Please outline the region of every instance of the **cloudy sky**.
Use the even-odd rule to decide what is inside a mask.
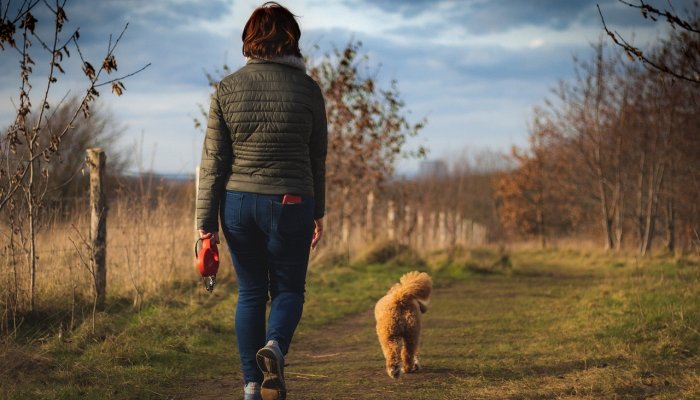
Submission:
[[[541,103],[559,79],[570,79],[573,74],[572,56],[589,57],[592,43],[601,37],[602,28],[595,3],[600,4],[609,25],[642,46],[662,34],[664,26],[647,22],[634,10],[613,0],[289,0],[280,2],[297,15],[302,31],[302,51],[316,59],[353,39],[363,42],[362,51],[369,56],[368,70],[386,84],[395,78],[414,122],[426,116],[428,124],[418,137],[409,142],[409,147],[427,146],[430,159],[453,157],[464,151],[506,151],[513,145],[527,144],[527,126],[533,107]],[[190,174],[198,162],[203,135],[193,128],[192,118],[198,115],[198,104],[207,104],[209,91],[205,75],[226,63],[235,69],[243,64],[240,35],[247,18],[260,1],[235,0],[69,0],[66,8],[70,24],[64,31],[80,26],[82,52],[97,65],[106,49],[110,33],[118,34],[128,21],[129,26],[116,52],[120,72],[128,73],[150,62],[150,68],[125,81],[126,95],[117,98],[104,89],[101,98],[126,130],[121,142],[128,146],[138,142],[143,154],[142,164],[160,173]],[[0,127],[12,122],[19,84],[16,52],[4,50],[0,56]],[[61,98],[68,91],[80,94],[79,75],[67,73],[54,95]],[[398,170],[407,174],[417,169],[417,161],[401,162]],[[672,1],[673,6],[680,12],[693,1]],[[38,14],[39,23],[47,22],[47,15]],[[37,74],[45,67],[37,61]],[[39,86],[32,93],[39,100]],[[77,63],[71,69],[80,71]]]

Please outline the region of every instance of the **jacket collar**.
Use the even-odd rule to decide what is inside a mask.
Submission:
[[[246,58],[246,64],[267,63],[274,63],[281,64],[296,68],[306,72],[306,66],[303,58],[291,55],[286,55],[284,56],[276,57],[268,59],[256,58],[250,57]]]

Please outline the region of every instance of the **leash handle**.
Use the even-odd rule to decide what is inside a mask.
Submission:
[[[200,238],[198,239],[197,239],[194,245],[195,260],[196,259],[198,259],[198,246],[199,242],[203,242],[203,240],[204,239]]]
[[[202,280],[207,291],[212,293],[215,283],[216,285],[216,272],[218,271],[219,259],[218,251],[215,243],[210,242],[212,238],[201,238],[201,237],[195,241],[194,248],[195,258],[197,261],[199,271],[202,276]],[[203,259],[200,259],[199,253],[203,250],[205,250],[205,246],[209,251],[209,253],[206,252],[202,253]],[[202,244],[202,249],[198,251],[198,245],[201,240]]]

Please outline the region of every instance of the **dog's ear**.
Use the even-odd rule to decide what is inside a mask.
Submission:
[[[418,302],[421,313],[426,313],[428,308],[427,309],[427,304],[419,300]]]

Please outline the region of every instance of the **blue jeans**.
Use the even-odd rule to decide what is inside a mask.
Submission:
[[[285,355],[288,350],[296,327],[301,317],[304,300],[305,282],[314,223],[313,217],[314,199],[304,197],[301,204],[281,204],[282,196],[232,191],[227,191],[221,203],[220,213],[223,233],[229,247],[237,277],[239,295],[236,309],[235,328],[242,367],[244,382],[262,382],[263,376],[257,366],[255,356],[257,351],[265,345],[268,340],[276,340]],[[272,298],[267,330],[265,319],[268,294]]]

